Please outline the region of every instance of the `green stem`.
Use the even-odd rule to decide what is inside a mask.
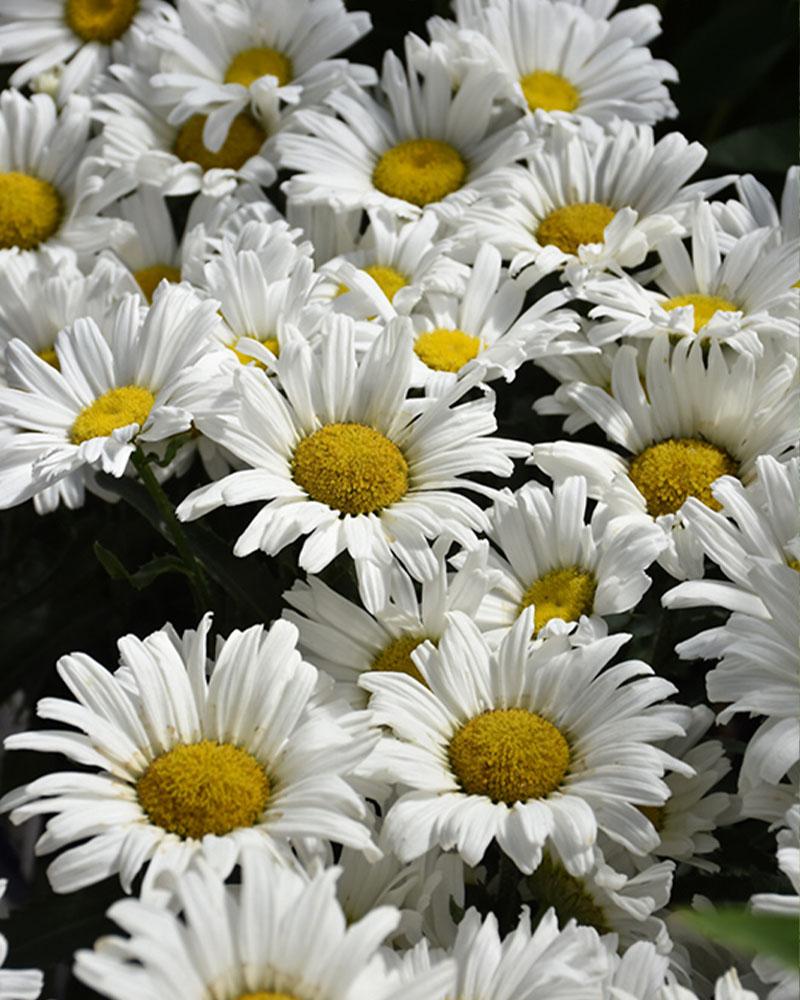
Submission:
[[[197,612],[201,615],[211,608],[211,596],[205,574],[192,549],[185,533],[175,514],[172,504],[157,479],[145,454],[137,447],[132,456],[132,460],[140,479],[153,500],[163,521],[166,532],[189,572],[189,580]]]

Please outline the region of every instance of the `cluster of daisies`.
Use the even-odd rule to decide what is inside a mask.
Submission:
[[[660,24],[651,4],[615,12],[615,0],[461,0],[375,70],[341,55],[370,30],[369,16],[331,0],[2,0],[0,62],[15,64],[0,109],[0,507],[81,508],[88,492],[110,503],[122,476],[178,501],[170,529],[196,583],[206,572],[181,526],[221,507],[249,506],[235,555],[294,559],[296,582],[260,624],[219,637],[208,605],[196,628],[120,638],[118,665],[73,652],[56,665],[69,696],[40,700],[36,714],[55,725],[9,735],[5,748],[62,755],[66,765],[6,794],[0,805],[16,824],[48,816],[36,845],[57,894],[118,877],[122,898],[108,913],[120,931],[75,954],[74,975],[112,1000],[593,1000],[792,1000],[799,977],[766,954],[749,963],[690,938],[669,911],[673,878],[719,870],[717,828],[747,819],[773,831],[786,891],[752,896],[754,912],[800,913],[798,658],[798,169],[790,170],[780,206],[753,176],[693,180],[707,152],[675,130],[655,139],[653,126],[677,115],[666,86],[677,74],[647,49]],[[722,625],[689,637],[667,659],[714,660],[705,676],[707,703],[685,704],[674,682],[624,652],[630,637],[613,624],[640,606],[656,563],[673,580],[661,599],[665,609],[715,606]],[[552,392],[524,404],[563,421],[563,440],[530,442],[500,437],[493,384],[533,364],[551,376]],[[0,994],[34,1000],[43,985],[38,971],[0,971]],[[742,715],[743,754],[732,763],[711,727]],[[523,903],[504,915],[470,906],[479,886],[503,910],[510,897]]]

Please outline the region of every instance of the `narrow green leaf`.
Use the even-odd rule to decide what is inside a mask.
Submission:
[[[744,906],[728,906],[705,912],[686,909],[678,911],[681,920],[691,929],[719,943],[751,954],[759,953],[773,956],[791,968],[798,968],[798,932],[800,925],[796,917],[753,913]]]
[[[748,170],[766,170],[783,173],[794,163],[797,152],[798,131],[796,118],[788,118],[776,122],[745,128],[729,134],[710,145],[708,161],[711,165],[739,170],[746,164]]]

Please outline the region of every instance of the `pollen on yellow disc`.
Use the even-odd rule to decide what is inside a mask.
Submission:
[[[574,919],[581,925],[594,927],[600,934],[610,933],[612,929],[601,906],[593,897],[583,881],[567,872],[563,865],[553,860],[545,853],[540,864],[528,880],[528,885],[541,912],[552,906],[556,911],[561,927],[570,919]]]
[[[60,364],[59,359],[54,347],[52,345],[51,347],[45,348],[37,352],[38,357],[60,371]]]
[[[666,805],[638,805],[637,808],[650,822],[658,833],[662,830],[664,824],[666,813]]]
[[[791,558],[787,560],[787,565],[792,569],[800,573],[800,560]]]
[[[227,69],[224,79],[224,83],[237,83],[247,87],[256,80],[264,76],[273,76],[277,78],[279,86],[284,86],[293,79],[293,68],[291,60],[285,55],[279,51],[268,47],[252,47],[239,52],[233,59]]]
[[[427,686],[426,682],[411,658],[411,653],[424,641],[424,637],[414,636],[400,636],[392,641],[380,652],[371,665],[371,669],[375,671],[392,671],[405,673]]]
[[[544,798],[559,787],[568,769],[570,758],[568,742],[558,728],[539,715],[522,708],[493,709],[471,719],[457,731],[450,742],[448,754],[451,767],[463,790],[471,795],[488,796],[492,801],[508,803]]]
[[[363,269],[378,285],[387,298],[392,301],[395,295],[400,289],[408,284],[407,278],[392,267],[380,265],[368,265]]]
[[[136,423],[142,426],[145,422],[155,401],[154,395],[146,388],[134,384],[109,390],[80,412],[73,424],[70,435],[71,440],[75,445],[97,437],[109,436],[114,430]]]
[[[738,464],[727,451],[708,442],[692,438],[666,439],[647,448],[632,460],[629,471],[629,477],[647,502],[647,511],[654,517],[676,512],[689,497],[694,497],[713,510],[720,510],[721,506],[711,493],[711,484],[722,475],[737,475]]]
[[[137,783],[136,790],[140,805],[154,825],[185,838],[199,839],[208,834],[221,836],[239,828],[252,826],[257,823],[267,804],[270,793],[270,781],[262,764],[246,750],[231,744],[205,740],[192,744],[177,745],[153,760]]]
[[[134,277],[148,301],[152,302],[153,295],[160,282],[165,279],[173,284],[181,281],[181,272],[179,268],[164,264],[154,264],[134,272]]]
[[[480,338],[467,333],[459,329],[436,328],[419,336],[414,345],[415,352],[422,362],[434,370],[452,372],[457,372],[466,364],[477,356],[481,348]]]
[[[375,429],[358,423],[333,423],[325,426],[298,443],[290,466],[294,480],[311,498],[343,513],[354,515],[374,512],[391,505],[403,497],[408,492],[408,463],[397,445]]]
[[[47,181],[24,173],[13,171],[0,173],[0,249],[16,247],[25,250],[33,250],[57,232],[63,217],[63,201],[57,189]]]
[[[694,331],[698,332],[711,320],[717,311],[738,311],[738,306],[729,300],[721,297],[697,293],[673,297],[662,303],[662,307],[668,312],[681,307],[693,306],[694,312]]]
[[[185,162],[196,162],[205,170],[228,168],[239,169],[246,161],[259,152],[268,135],[250,114],[242,113],[235,117],[231,123],[225,142],[217,152],[212,152],[203,144],[202,137],[206,116],[194,115],[181,127],[175,141],[174,153]]]
[[[604,230],[614,217],[615,211],[607,205],[595,201],[585,203],[575,203],[555,209],[544,218],[537,228],[536,238],[541,245],[554,245],[565,253],[576,254],[580,245],[602,243],[604,239]]]
[[[69,28],[85,42],[97,41],[108,44],[121,37],[130,26],[139,8],[139,0],[65,0],[65,19]]]
[[[580,102],[580,93],[568,80],[559,74],[546,71],[537,70],[523,76],[519,81],[525,98],[530,110],[561,111],[571,112],[577,108]]]
[[[594,575],[577,566],[573,566],[549,571],[530,585],[525,592],[520,603],[520,611],[534,604],[535,631],[539,631],[547,622],[554,618],[560,618],[567,622],[577,621],[582,614],[591,614],[597,584]]]
[[[380,158],[374,170],[372,179],[375,187],[385,194],[421,206],[438,201],[462,187],[467,177],[467,165],[458,150],[446,142],[437,139],[419,138],[404,141],[386,151]]]
[[[242,338],[238,338],[234,344],[226,345],[236,356],[242,365],[252,364],[265,371],[266,366],[262,361],[238,349],[238,345]],[[277,338],[269,337],[262,340],[254,337],[260,343],[273,353],[274,357],[279,357],[279,343]]]

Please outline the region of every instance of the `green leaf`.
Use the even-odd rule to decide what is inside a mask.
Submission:
[[[124,580],[137,590],[143,590],[161,575],[168,573],[180,573],[184,575],[189,575],[189,571],[180,558],[170,555],[153,558],[133,573],[128,571],[116,555],[96,541],[93,547],[96,556],[110,577],[116,580]]]
[[[741,170],[745,164],[748,171],[765,170],[783,173],[796,161],[798,136],[797,121],[793,117],[776,122],[745,128],[729,134],[711,144],[709,150],[708,163],[716,166]]]
[[[749,909],[743,906],[729,906],[706,912],[685,909],[678,911],[679,917],[688,927],[718,943],[750,953],[771,955],[791,968],[798,968],[798,930],[800,926],[796,917],[752,913]]]

